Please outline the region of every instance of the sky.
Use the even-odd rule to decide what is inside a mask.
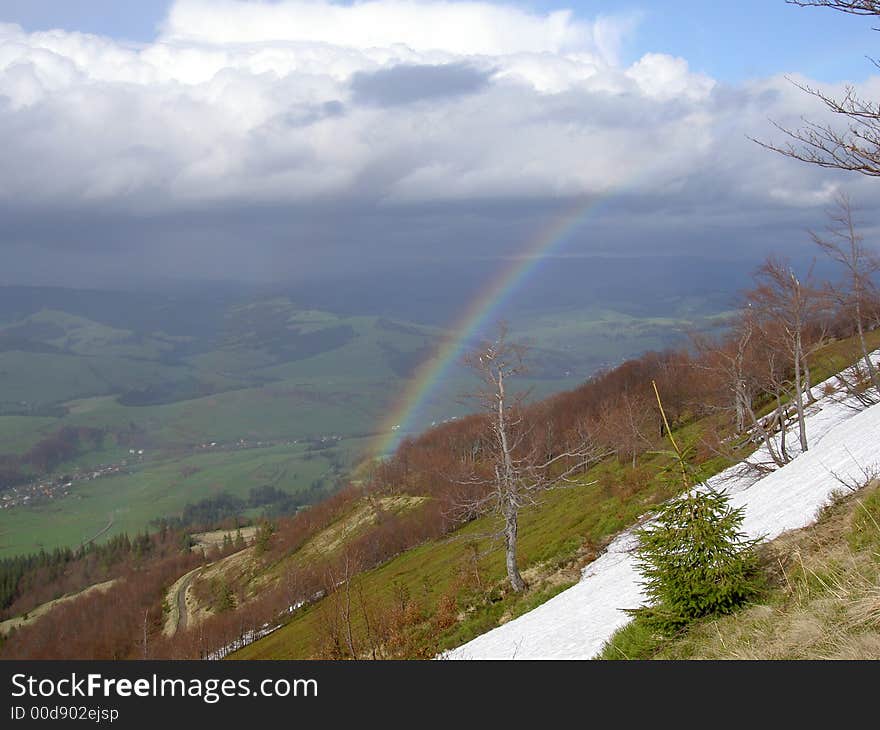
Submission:
[[[878,98],[880,81],[868,59],[877,38],[869,20],[770,0],[710,3],[695,0],[496,3],[429,0],[371,0],[354,4],[312,0],[139,0],[0,0],[0,167],[0,251],[4,258],[3,282],[93,282],[133,275],[220,278],[279,279],[376,266],[393,259],[506,258],[537,250],[533,242],[573,209],[584,212],[554,256],[688,254],[721,258],[754,257],[774,246],[798,250],[837,192],[845,190],[859,203],[872,201],[872,182],[794,163],[764,150],[748,138],[775,139],[771,120],[795,128],[803,118],[826,120],[823,108],[783,76],[839,93],[850,82],[869,98]]]

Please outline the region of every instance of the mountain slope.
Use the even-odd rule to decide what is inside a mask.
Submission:
[[[742,466],[736,465],[708,480],[709,484],[730,493],[732,507],[745,507],[744,531],[750,536],[770,539],[786,531],[810,524],[832,495],[842,488],[841,481],[860,484],[866,482],[866,474],[880,468],[876,436],[880,431],[880,405],[858,412],[855,400],[828,394],[812,406],[806,419],[811,448],[787,465],[759,479],[742,475]],[[632,552],[636,541],[630,528],[613,541],[603,555],[585,568],[577,584],[534,610],[487,633],[444,655],[453,659],[520,658],[552,658],[581,659],[594,657],[611,634],[630,620],[624,610],[641,604],[643,596]],[[832,386],[835,378],[817,387]]]

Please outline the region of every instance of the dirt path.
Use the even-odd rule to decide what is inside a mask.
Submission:
[[[186,603],[186,596],[187,590],[193,581],[206,566],[199,566],[180,577],[170,588],[166,597],[166,602],[170,608],[170,612],[163,629],[164,636],[172,636],[179,631],[186,628],[188,621],[188,613]]]
[[[188,615],[186,603],[186,594],[187,590],[195,578],[199,571],[193,571],[187,575],[179,587],[177,592],[178,620],[176,631],[186,630],[188,619]]]
[[[88,540],[84,541],[83,545],[88,545],[96,540],[111,529],[114,523],[113,517],[111,513],[108,523],[103,528],[90,538]]]

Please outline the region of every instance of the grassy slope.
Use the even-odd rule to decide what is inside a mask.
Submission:
[[[619,488],[625,468],[609,462],[591,471],[581,485],[547,493],[541,505],[522,514],[520,526],[520,561],[533,588],[525,596],[515,596],[504,591],[504,561],[499,542],[484,536],[497,532],[497,525],[490,516],[473,521],[445,540],[428,542],[404,553],[361,577],[364,593],[377,603],[390,602],[401,587],[424,603],[427,613],[432,613],[441,599],[472,563],[472,543],[476,541],[480,549],[479,572],[484,585],[494,586],[487,599],[460,606],[468,617],[438,635],[427,636],[416,652],[425,656],[459,644],[497,625],[502,618],[510,618],[529,610],[575,581],[577,574],[570,569],[595,556],[595,552],[608,538],[634,521],[650,507],[670,495],[664,479],[654,478],[633,495]],[[251,659],[286,658],[307,658],[313,654],[321,617],[320,602],[298,613],[285,627],[237,653],[234,658]],[[644,469],[645,474],[657,471],[656,465]]]
[[[117,583],[115,579],[92,585],[80,591],[47,602],[32,609],[25,614],[0,622],[0,635],[6,634],[13,630],[32,623],[60,604],[75,600],[96,591],[104,592]]]
[[[486,597],[458,596],[459,620],[446,630],[426,635],[414,653],[428,657],[443,649],[457,646],[507,620],[530,610],[577,580],[577,571],[571,569],[590,559],[616,533],[634,523],[640,516],[672,493],[660,472],[664,464],[660,457],[644,458],[636,473],[630,467],[608,462],[592,470],[584,480],[599,482],[593,486],[581,486],[548,493],[539,507],[523,512],[520,525],[520,565],[532,578],[532,589],[521,597],[504,591],[504,564],[500,544],[479,537],[498,530],[489,517],[476,520],[453,534],[449,540],[425,543],[360,576],[364,593],[380,603],[389,601],[402,585],[412,596],[420,596],[427,614],[434,614],[441,599],[473,561],[468,543],[478,540],[481,552],[489,552],[479,563],[483,583],[494,587]],[[300,611],[283,628],[234,654],[234,659],[308,658],[315,652],[315,637],[320,633],[321,601]],[[814,361],[814,382],[826,378],[852,361],[856,354],[852,340],[829,344]],[[700,424],[692,424],[679,434],[680,441],[694,441],[699,438]],[[701,465],[704,478],[727,466],[722,460],[716,459]],[[870,346],[880,346],[880,332],[872,332]]]

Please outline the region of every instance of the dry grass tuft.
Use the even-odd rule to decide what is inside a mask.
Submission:
[[[817,524],[785,534],[763,547],[762,558],[771,583],[763,602],[727,617],[697,624],[684,636],[671,642],[658,653],[659,658],[740,659],[880,659],[880,556],[876,547],[880,542],[880,527],[875,520],[865,520],[866,502],[880,498],[880,485],[876,480],[856,493],[839,497],[820,514]],[[852,538],[857,529],[860,538],[854,543]],[[866,523],[871,534],[865,536]]]

